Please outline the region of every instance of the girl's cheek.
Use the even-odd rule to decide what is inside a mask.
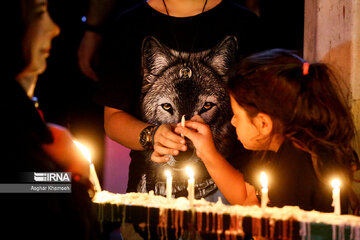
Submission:
[[[234,123],[236,123],[234,115],[231,120],[231,124],[235,127],[236,127],[236,124]]]

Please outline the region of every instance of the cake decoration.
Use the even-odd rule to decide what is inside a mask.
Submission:
[[[190,207],[189,200],[183,197],[169,199],[150,193],[138,193],[116,194],[104,191],[96,194],[93,199],[98,215],[98,220],[103,223],[116,222],[122,223],[127,222],[136,225],[145,223],[147,230],[143,233],[149,239],[177,239],[185,234],[196,234],[201,236],[205,239],[241,239],[246,236],[261,237],[268,239],[309,239],[319,237],[323,239],[360,239],[360,217],[349,215],[339,215],[332,213],[323,213],[316,211],[306,211],[294,206],[285,206],[281,208],[273,207],[266,207],[265,210],[258,206],[225,205],[220,200],[215,203],[200,199],[193,199],[193,208]]]

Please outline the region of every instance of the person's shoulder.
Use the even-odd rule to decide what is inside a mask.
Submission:
[[[147,1],[143,1],[126,10],[119,13],[115,18],[115,22],[118,23],[129,20],[133,20],[140,17],[147,15],[150,13],[148,4],[145,2]]]
[[[301,168],[305,168],[309,167],[312,168],[312,165],[311,154],[295,146],[293,142],[289,139],[285,139],[285,140],[280,147],[276,155],[281,159],[284,164],[288,164],[294,167]],[[288,160],[290,159],[291,161]]]
[[[324,147],[326,146],[319,145],[316,149],[316,156],[318,157],[319,165],[319,170],[325,175],[331,176],[331,175],[335,176],[339,174],[341,171],[346,172],[348,171],[347,166],[345,163],[341,163],[337,160],[335,151],[336,150],[329,147]],[[345,159],[341,159],[345,161],[346,163]]]
[[[231,0],[223,0],[223,2],[221,3],[223,6],[223,8],[227,13],[232,15],[238,18],[246,18],[256,20],[260,18],[256,15],[256,14],[245,7]]]
[[[141,26],[145,26],[146,20],[151,14],[150,8],[147,3],[143,1],[126,10],[122,11],[117,14],[111,19],[106,27],[103,35],[108,42],[110,38],[110,42],[114,41],[118,41],[120,39],[124,39],[124,37],[131,37],[135,31],[137,31]],[[114,31],[114,29],[121,29],[121,31]]]
[[[279,157],[282,159],[283,164],[287,164],[295,168],[306,170],[313,170],[314,166],[313,161],[315,160],[317,163],[318,169],[322,174],[327,175],[338,172],[342,170],[344,166],[337,161],[335,155],[334,150],[323,146],[318,144],[314,150],[312,150],[312,154],[295,146],[293,142],[289,140],[285,140],[278,152]],[[291,161],[287,160],[291,159]]]

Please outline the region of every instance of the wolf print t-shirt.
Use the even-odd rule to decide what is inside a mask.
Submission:
[[[261,32],[259,20],[256,15],[228,0],[224,0],[214,8],[196,16],[182,18],[165,15],[154,10],[145,2],[126,12],[121,14],[104,36],[104,51],[100,77],[101,81],[96,99],[100,104],[125,111],[142,120],[153,124],[170,123],[178,123],[183,115],[188,119],[199,114],[210,126],[213,134],[216,147],[232,164],[241,164],[239,159],[234,159],[242,154],[241,145],[236,139],[235,132],[230,123],[232,115],[228,95],[225,89],[227,79],[226,75],[236,60],[265,48],[264,39],[260,36]],[[182,170],[185,165],[192,165],[196,172],[196,197],[204,197],[216,191],[216,186],[208,174],[204,165],[192,150],[173,158],[167,164],[157,164],[150,160],[151,152],[143,151],[132,151],[129,175],[128,191],[145,191],[154,190],[158,194],[164,194],[165,188],[163,170],[168,167],[174,172],[174,196],[187,196],[186,181],[183,175]]]

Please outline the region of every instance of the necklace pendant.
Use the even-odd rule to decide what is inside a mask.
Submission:
[[[181,68],[179,72],[180,78],[184,79],[188,79],[191,78],[192,74],[192,70],[188,67],[185,67]]]
[[[163,4],[164,7],[167,15],[170,16],[167,6],[165,2],[165,0],[162,0]],[[205,10],[208,0],[205,0],[201,13],[203,13]]]

